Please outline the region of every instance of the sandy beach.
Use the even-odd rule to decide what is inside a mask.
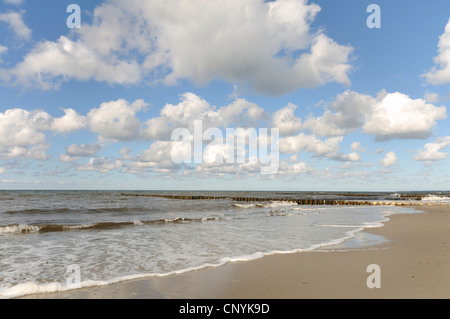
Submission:
[[[388,240],[381,244],[365,248],[343,249],[334,246],[326,250],[310,252],[272,255],[252,261],[229,263],[223,266],[164,277],[143,279],[90,288],[86,288],[56,293],[30,295],[22,298],[93,299],[113,298],[138,299],[144,298],[233,299],[249,298],[256,299],[308,299],[315,298],[373,299],[420,298],[431,299],[450,298],[450,206],[424,206],[419,208],[424,213],[392,215],[383,227],[367,229],[366,233],[383,236]],[[380,266],[380,288],[368,288],[367,278],[373,274],[366,270],[371,263]]]

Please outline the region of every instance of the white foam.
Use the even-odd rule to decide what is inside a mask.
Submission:
[[[297,206],[297,203],[288,201],[270,201],[272,202],[264,203],[248,203],[244,204],[240,203],[234,203],[233,206],[241,208],[252,208],[256,207],[263,208],[272,208],[288,206]]]
[[[40,232],[38,231],[42,228],[40,227],[35,225],[31,225],[22,224],[18,225],[4,226],[0,228],[0,233],[29,233]]]
[[[424,197],[423,196],[422,201],[435,202],[446,203],[450,203],[450,197],[448,196],[440,196],[432,195],[428,195]]]
[[[258,207],[271,208],[287,206],[293,206],[293,205],[297,206],[297,203],[293,202],[285,201],[273,201],[269,203],[259,204],[257,204]]]
[[[35,284],[37,283],[28,282],[26,283],[21,283],[9,288],[3,289],[5,290],[0,291],[0,298],[6,299],[8,298],[12,298],[38,293],[45,293],[63,291],[63,286],[59,283],[52,283],[41,285]]]
[[[63,225],[63,228],[68,229],[82,229],[89,228],[95,226],[95,224],[83,224],[79,225]]]
[[[37,284],[33,282],[27,282],[25,283],[21,283],[6,289],[0,291],[0,298],[5,299],[15,298],[32,294],[38,294],[58,292],[66,291],[76,289],[71,286],[64,285],[58,282],[54,282],[43,284]],[[84,288],[98,286],[106,285],[115,282],[113,281],[99,281],[87,280],[79,284],[77,288]]]
[[[234,203],[233,206],[240,208],[252,208],[256,207],[256,204],[252,203],[254,204],[250,203],[252,204],[244,204]]]

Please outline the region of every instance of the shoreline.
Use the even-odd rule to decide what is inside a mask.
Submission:
[[[247,261],[230,262],[224,265],[163,277],[152,277],[127,281],[106,285],[52,293],[26,295],[18,299],[172,299],[311,299],[322,298],[326,299],[397,298],[450,298],[450,206],[425,206],[414,208],[423,212],[416,214],[394,214],[389,216],[389,221],[383,223],[383,227],[363,229],[364,233],[385,237],[389,240],[378,245],[361,248],[344,248],[338,245],[312,251],[269,255],[258,259]],[[380,265],[381,274],[380,278],[381,288],[368,288],[366,282],[371,273],[367,272],[367,267],[372,264]]]

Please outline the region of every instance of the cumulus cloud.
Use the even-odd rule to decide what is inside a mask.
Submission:
[[[230,125],[242,127],[247,127],[265,119],[266,115],[264,109],[244,99],[238,99],[227,105],[218,108],[210,104],[205,100],[193,93],[188,92],[181,95],[179,103],[175,105],[171,104],[167,104],[161,109],[159,117],[152,118],[146,121],[142,133],[143,136],[148,139],[169,139],[174,128],[186,128],[193,132],[194,126],[194,121],[198,120],[202,122],[202,128],[206,129],[210,127],[226,127]]]
[[[366,121],[362,128],[362,132],[376,136],[376,140],[380,141],[394,139],[424,139],[430,136],[437,120],[441,120],[446,118],[446,107],[438,107],[431,104],[422,99],[412,99],[407,95],[397,92],[386,94],[383,98],[375,103],[366,117]]]
[[[286,106],[278,110],[272,115],[272,119],[273,127],[279,128],[281,135],[292,135],[296,133],[300,130],[302,126],[302,122],[300,118],[295,116],[294,111],[296,110],[297,106],[291,103]]]
[[[322,136],[341,136],[358,129],[364,124],[365,118],[370,111],[375,102],[374,98],[368,95],[358,93],[353,91],[347,90],[337,96],[320,117],[313,117],[306,120],[303,126],[305,128],[317,135]]]
[[[135,83],[140,80],[140,69],[137,63],[133,61],[128,62],[114,58],[110,58],[101,56],[87,47],[82,42],[71,40],[62,35],[56,42],[46,41],[38,43],[24,58],[25,59],[7,73],[11,81],[27,86],[38,86],[44,90],[57,89],[61,83],[71,78],[83,81],[91,79],[113,83],[124,84]]]
[[[13,159],[20,158],[25,158],[39,160],[45,160],[50,159],[46,152],[49,146],[48,144],[37,144],[39,145],[15,146],[8,146],[0,145],[0,159],[3,160]]]
[[[93,22],[75,31],[72,39],[62,35],[58,40],[40,42],[25,56],[23,61],[8,71],[11,81],[27,85],[38,85],[44,89],[56,88],[63,82],[71,79],[104,81],[110,83],[124,84],[135,83],[145,80],[172,85],[186,78],[201,86],[218,79],[252,88],[258,92],[273,95],[278,95],[304,87],[315,87],[331,82],[349,85],[350,59],[352,47],[338,44],[322,31],[311,31],[311,25],[321,8],[316,4],[308,4],[308,0],[280,0],[267,2],[262,0],[227,0],[209,1],[171,0],[166,2],[135,0],[127,1],[107,0],[93,10]]]
[[[29,29],[23,20],[23,13],[21,12],[9,12],[7,13],[0,13],[0,22],[4,22],[8,24],[9,27],[17,36],[18,37],[22,39],[30,39],[32,31]]]
[[[31,158],[40,160],[44,160],[48,159],[46,152],[49,146],[46,140],[46,132],[61,133],[72,132],[84,128],[83,117],[77,114],[73,109],[64,109],[65,115],[59,118],[54,118],[47,113],[41,110],[32,110],[30,111],[18,108],[4,110],[3,114],[0,112],[0,159],[27,158]]]
[[[377,141],[396,139],[424,139],[430,136],[437,120],[441,120],[446,118],[446,108],[436,106],[423,99],[413,99],[407,95],[399,92],[389,93],[383,90],[375,97],[348,90],[336,96],[324,112],[322,116],[309,118],[304,122],[302,127],[310,131],[319,136],[341,136],[357,130],[361,128],[363,133],[374,135]]]
[[[51,130],[55,132],[62,133],[67,133],[77,131],[86,128],[87,124],[86,117],[78,114],[75,110],[71,109],[64,109],[65,115],[59,118],[54,118],[51,126]]]
[[[40,111],[28,111],[21,109],[10,109],[0,114],[0,159],[10,159],[20,157],[39,159],[46,159],[45,151],[48,147],[45,135],[42,131],[50,127],[51,117],[46,112]]]
[[[439,137],[433,142],[425,144],[424,148],[418,151],[414,158],[415,160],[420,161],[428,162],[429,161],[436,161],[446,159],[448,154],[441,151],[445,148],[450,145],[450,136],[443,137]]]
[[[343,140],[343,136],[333,137],[323,140],[321,140],[312,135],[305,135],[303,132],[295,136],[282,137],[279,140],[280,153],[293,154],[303,151],[311,152],[316,157],[326,157],[333,160],[340,161],[360,161],[360,156],[355,152],[347,154],[339,152],[339,145]]]
[[[384,158],[380,161],[380,165],[386,167],[392,166],[396,164],[397,162],[397,157],[395,153],[396,152],[391,151],[387,153]]]
[[[91,131],[99,134],[102,138],[106,139],[122,141],[129,141],[139,137],[141,123],[136,113],[143,110],[148,105],[142,100],[137,100],[132,103],[120,98],[119,100],[102,103],[99,108],[95,108],[90,110],[87,115],[88,125]]]
[[[423,75],[426,79],[429,84],[435,85],[449,83],[450,81],[450,18],[443,33],[439,38],[438,47],[438,55],[434,58],[434,62],[436,66],[432,68],[429,72]]]
[[[101,145],[97,144],[73,144],[66,148],[66,150],[65,154],[61,154],[59,158],[60,161],[65,162],[69,162],[77,159],[80,157],[89,157],[94,155],[98,152],[103,148]]]
[[[174,141],[156,141],[151,145],[149,149],[143,151],[138,157],[138,161],[141,166],[151,167],[168,168],[177,168],[179,167],[172,159],[171,151],[174,144]]]
[[[280,164],[279,168],[278,175],[286,175],[290,176],[294,175],[305,174],[314,172],[314,169],[310,167],[304,162],[298,162],[291,164],[290,164],[285,161],[281,161]]]
[[[88,163],[78,166],[78,170],[85,171],[96,171],[104,173],[106,173],[112,170],[121,168],[123,164],[121,161],[117,160],[111,160],[104,157],[99,157],[101,158],[91,158]]]
[[[10,109],[0,114],[0,145],[7,146],[20,146],[35,145],[45,143],[45,136],[41,130],[49,127],[51,120],[50,115],[42,111],[29,111],[21,109]]]

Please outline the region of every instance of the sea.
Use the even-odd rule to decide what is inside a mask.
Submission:
[[[450,192],[427,192],[417,193],[420,198],[404,193],[306,192],[154,191],[69,191],[0,190],[0,298],[12,298],[37,293],[47,293],[110,284],[126,280],[156,276],[165,276],[212,267],[219,267],[230,262],[251,260],[274,254],[302,252],[340,247],[344,249],[365,248],[389,239],[364,233],[366,228],[381,227],[391,214],[408,214],[421,212],[411,206],[382,205],[378,206],[346,205],[300,205],[287,199],[324,199],[397,202],[450,203]],[[236,197],[258,198],[258,201],[237,201]],[[191,198],[197,196],[201,199],[179,199],[184,196]],[[218,197],[207,200],[203,197]],[[166,198],[167,194],[176,198]]]

